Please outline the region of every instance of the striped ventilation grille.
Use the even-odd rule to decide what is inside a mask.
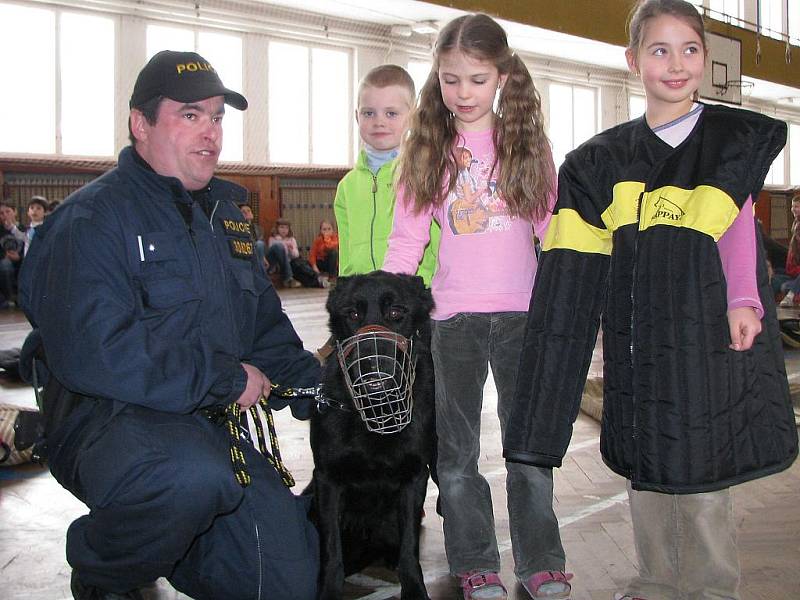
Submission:
[[[44,197],[50,202],[55,200],[62,201],[70,194],[98,176],[93,174],[39,174],[13,173],[5,172],[3,176],[3,198],[12,205],[16,207],[20,221],[27,223],[27,205],[32,196],[38,195]]]
[[[318,179],[282,179],[280,184],[281,216],[286,219],[290,220],[292,228],[301,250],[307,253],[319,231],[319,224],[321,220],[329,220],[336,227],[333,206],[337,184],[336,180]]]

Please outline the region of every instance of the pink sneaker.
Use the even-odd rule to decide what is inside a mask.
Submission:
[[[462,589],[464,600],[505,600],[507,597],[507,591],[505,587],[502,583],[497,572],[489,571],[473,571],[460,575],[460,585]]]
[[[571,587],[569,580],[573,578],[573,574],[560,571],[542,571],[533,574],[526,580],[521,582],[523,586],[530,596],[535,600],[569,600],[571,591]]]

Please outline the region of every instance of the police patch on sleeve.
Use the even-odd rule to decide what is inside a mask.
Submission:
[[[245,221],[241,221],[230,219],[223,219],[222,222],[227,235],[245,235],[249,237],[252,235],[251,224]]]
[[[254,254],[254,245],[252,241],[239,238],[228,238],[228,241],[231,253],[235,258],[250,259]]]
[[[225,231],[232,256],[244,259],[250,259],[254,254],[254,245],[251,234],[251,224],[244,220],[228,219],[222,219],[222,223]]]

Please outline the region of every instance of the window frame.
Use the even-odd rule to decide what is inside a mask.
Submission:
[[[240,47],[240,71],[241,89],[236,89],[240,87],[222,79],[223,83],[229,88],[243,93],[246,79],[246,48],[245,37],[242,33],[219,29],[186,24],[175,22],[163,22],[150,19],[145,23],[144,34],[145,57],[147,61],[156,53],[166,48],[160,48],[152,52],[148,45],[148,32],[151,26],[169,30],[181,30],[191,34],[192,42],[192,49],[187,51],[196,52],[208,60],[208,53],[202,52],[200,48],[202,34],[220,35],[238,39]],[[235,163],[246,163],[246,136],[244,115],[242,113],[238,118],[241,125],[241,142],[237,158],[219,157],[222,162]],[[230,115],[241,112],[226,106],[226,114],[223,120],[223,132],[226,120],[230,121]],[[223,153],[231,147],[226,140],[223,144]],[[208,61],[214,63],[213,58]]]
[[[786,148],[788,148],[787,157],[787,167],[788,177],[785,182],[791,187],[800,187],[800,117],[797,121],[789,120],[787,121],[789,132],[789,137]]]
[[[289,39],[270,35],[267,40],[268,53],[270,47],[273,43],[298,46],[307,49],[306,75],[308,86],[308,94],[305,114],[307,115],[308,123],[306,162],[291,163],[277,160],[273,157],[273,153],[270,142],[270,128],[273,90],[269,83],[270,56],[266,60],[267,78],[267,111],[266,115],[267,141],[266,162],[272,165],[299,165],[324,168],[343,168],[352,166],[358,144],[356,140],[356,134],[353,124],[353,116],[355,108],[355,92],[353,82],[353,76],[355,68],[355,51],[352,46],[328,44],[322,44],[307,40]],[[345,136],[348,146],[342,154],[343,162],[332,164],[314,162],[314,142],[315,122],[313,112],[315,85],[313,78],[314,49],[320,50],[340,52],[346,56],[346,75],[347,81],[340,87],[346,91],[344,102],[348,109],[342,118],[347,119],[347,132]]]
[[[115,112],[112,108],[112,119],[108,133],[111,137],[109,154],[99,154],[86,152],[66,154],[63,149],[64,129],[63,123],[64,113],[64,87],[62,81],[63,64],[62,41],[63,17],[67,15],[74,16],[82,16],[92,19],[104,19],[110,22],[112,37],[110,50],[113,54],[112,63],[117,64],[120,30],[120,15],[84,9],[79,6],[60,6],[29,4],[1,1],[1,5],[50,13],[53,21],[53,34],[50,63],[52,67],[52,93],[51,116],[53,121],[46,150],[5,150],[4,153],[17,154],[30,154],[36,156],[74,156],[84,158],[115,158],[117,122]],[[118,78],[116,66],[110,82],[112,102],[116,103]]]
[[[601,130],[601,116],[600,112],[601,106],[601,90],[599,87],[577,83],[552,80],[548,82],[548,113],[547,117],[548,127],[548,136],[552,143],[554,138],[551,132],[553,121],[553,112],[552,91],[553,87],[557,86],[565,88],[569,88],[570,92],[572,105],[571,118],[571,144],[568,150],[564,154],[565,156],[579,145],[596,134]],[[594,105],[592,113],[594,120],[594,131],[589,137],[576,142],[576,126],[575,117],[577,112],[575,109],[575,89],[585,90],[592,92]],[[560,167],[560,163],[556,163],[556,168]],[[554,152],[554,161],[557,157]],[[553,148],[555,151],[555,143]]]

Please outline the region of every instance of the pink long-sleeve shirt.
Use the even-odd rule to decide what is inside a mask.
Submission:
[[[533,236],[544,238],[556,199],[554,193],[549,199],[546,217],[536,221],[510,217],[497,184],[499,166],[491,173],[495,155],[491,129],[483,132],[465,132],[460,134],[454,146],[460,169],[455,189],[449,194],[441,207],[432,207],[415,215],[413,210],[414,200],[404,189],[398,190],[393,227],[383,268],[391,272],[412,274],[416,271],[429,238],[430,220],[435,219],[442,227],[437,266],[431,285],[435,306],[431,316],[438,321],[462,312],[483,312],[528,311],[537,266]]]

